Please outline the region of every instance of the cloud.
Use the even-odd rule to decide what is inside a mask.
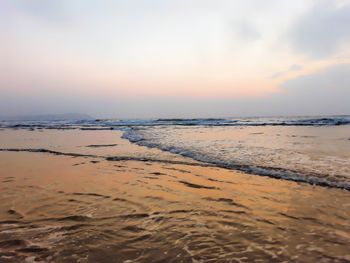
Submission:
[[[53,1],[41,1],[39,0],[35,1],[13,0],[11,1],[7,1],[3,6],[3,7],[7,13],[8,11],[11,16],[16,15],[20,16],[25,15],[30,17],[41,22],[48,23],[60,23],[64,21],[68,18],[67,15],[67,11],[64,4],[65,1],[51,0]]]
[[[302,66],[298,64],[294,64],[290,66],[289,71],[300,71],[302,68]]]
[[[246,21],[242,22],[241,22],[236,25],[235,26],[235,32],[236,34],[241,40],[251,42],[256,40],[260,38],[261,36],[255,26],[250,23]]]
[[[340,6],[339,1],[331,0],[325,0],[316,2],[318,3],[306,13],[299,18],[291,29],[290,34],[292,46],[296,51],[313,58],[322,58],[332,54],[337,51],[340,46],[350,41],[350,3],[345,3]]]
[[[78,95],[73,95],[67,90],[61,90],[55,89],[42,92],[17,93],[13,91],[3,92],[0,98],[0,112],[4,115],[17,115],[38,114],[44,112],[48,114],[76,112],[86,113],[96,117],[140,118],[177,117],[216,117],[290,115],[335,115],[350,114],[350,64],[340,64],[316,73],[299,77],[285,82],[281,87],[281,92],[258,98],[245,97],[240,99],[210,98],[203,99],[194,97],[176,96],[169,97],[163,96],[143,96],[123,97],[103,95],[99,96],[90,96],[84,93]]]
[[[334,93],[334,96],[338,94],[334,91],[343,91],[350,92],[350,64],[338,64],[325,69],[319,72],[308,75],[298,77],[292,80],[287,81],[283,86],[285,88],[293,92],[297,87],[299,91],[304,90],[315,92],[319,95],[321,91],[326,91]]]
[[[284,110],[297,113],[318,114],[350,114],[350,105],[349,101],[350,95],[350,64],[340,64],[328,68],[316,73],[295,78],[284,83],[282,87],[285,92],[280,99],[281,104],[284,105]]]
[[[281,77],[285,75],[290,72],[294,72],[302,70],[302,66],[298,64],[294,64],[290,66],[289,69],[281,71],[275,73],[271,76],[269,77],[273,79]]]

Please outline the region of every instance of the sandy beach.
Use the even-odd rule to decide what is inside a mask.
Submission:
[[[3,129],[0,134],[1,149],[0,158],[0,262],[253,262],[350,262],[349,246],[350,242],[350,192],[340,189],[323,187],[253,175],[203,164],[181,156],[135,145],[121,138],[121,131],[42,130],[23,130]]]

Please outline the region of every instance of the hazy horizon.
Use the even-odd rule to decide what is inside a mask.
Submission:
[[[167,120],[206,119],[219,119],[237,119],[272,118],[308,118],[312,119],[315,118],[322,118],[326,117],[335,118],[347,117],[350,116],[349,114],[335,115],[250,115],[234,116],[236,115],[218,116],[213,117],[207,116],[201,116],[193,117],[189,116],[185,117],[152,117],[130,118],[120,118],[117,116],[102,116],[98,117],[82,113],[65,113],[61,114],[43,114],[21,115],[16,115],[8,116],[0,115],[0,121],[47,121],[76,120],[114,120],[112,119],[119,120]]]
[[[161,1],[157,0],[145,1],[43,1],[5,0],[0,3],[0,18],[2,30],[0,52],[3,58],[0,62],[0,116],[81,113],[97,118],[193,118],[247,116],[350,115],[350,27],[350,0],[312,0],[280,1],[276,0],[260,1],[255,0],[237,1],[222,0],[216,1]]]

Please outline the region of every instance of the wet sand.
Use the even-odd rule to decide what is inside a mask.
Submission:
[[[120,138],[122,132],[110,131],[29,131],[2,130],[0,134],[0,145],[3,150],[0,154],[0,262],[181,262],[350,262],[350,192],[345,190],[322,187],[246,174],[231,170],[207,166],[179,156],[134,145]],[[42,149],[71,154],[63,155],[47,152],[27,152],[22,149]]]

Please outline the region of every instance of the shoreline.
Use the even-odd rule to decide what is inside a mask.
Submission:
[[[255,260],[281,262],[285,261],[316,262],[327,258],[334,262],[349,261],[348,245],[350,241],[350,227],[348,219],[350,215],[350,195],[348,191],[247,174],[222,168],[198,165],[187,159],[155,150],[133,145],[112,133],[99,131],[82,134],[71,131],[59,132],[43,132],[36,137],[36,132],[21,132],[15,135],[17,139],[9,142],[4,146],[37,145],[42,149],[49,142],[54,141],[58,143],[52,146],[52,151],[73,152],[90,156],[73,156],[50,154],[46,152],[0,152],[0,259],[4,262],[38,261],[49,262],[150,262],[158,260],[169,262],[208,262],[220,260],[224,262],[247,262]],[[120,158],[113,161],[91,156],[98,156],[105,152],[104,156],[126,156],[132,151],[136,158],[132,160]],[[145,157],[168,159],[174,162],[150,162]],[[116,144],[111,147],[81,147],[82,145],[99,145]]]
[[[42,153],[74,157],[100,158],[109,161],[130,161],[151,162],[160,163],[177,164],[194,166],[209,167],[213,167],[230,170],[234,172],[239,172],[255,176],[259,176],[271,178],[279,180],[283,180],[307,184],[312,186],[316,186],[328,188],[332,188],[350,191],[350,186],[340,186],[331,184],[327,182],[317,181],[313,182],[309,180],[300,178],[294,178],[275,176],[270,174],[258,173],[251,171],[247,170],[247,166],[242,165],[243,169],[236,166],[232,167],[227,165],[214,164],[197,160],[193,160],[198,162],[175,161],[163,159],[154,159],[141,157],[125,156],[110,156],[110,157],[94,155],[72,153],[60,152],[47,149],[36,149],[28,148],[30,149],[10,148],[0,148],[0,152],[19,152]],[[281,169],[277,170],[281,172]]]

